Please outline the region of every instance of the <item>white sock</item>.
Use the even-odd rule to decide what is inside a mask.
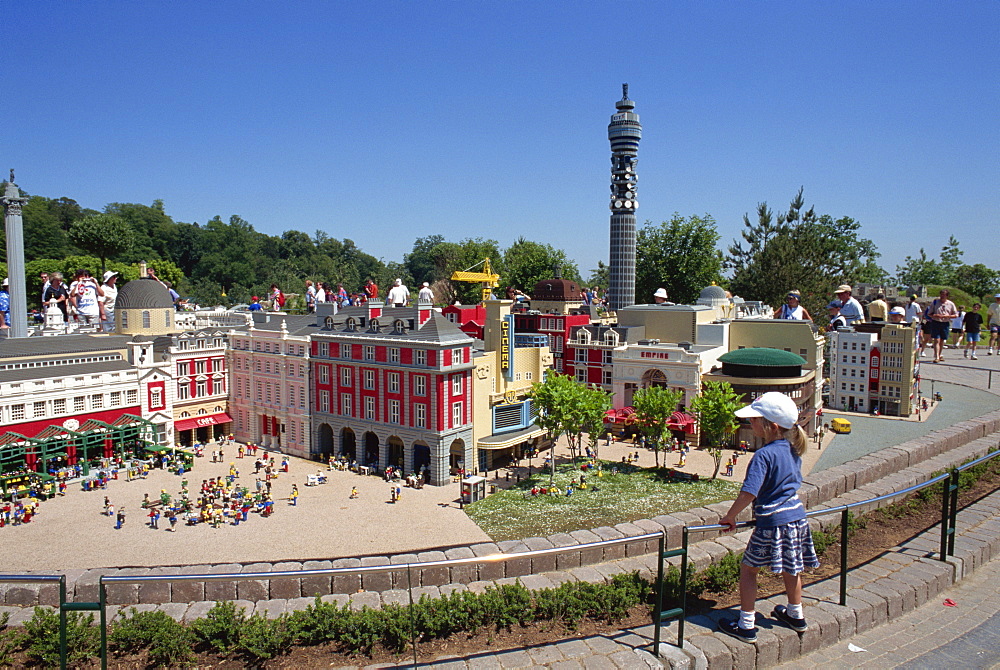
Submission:
[[[804,618],[803,615],[803,608],[802,604],[793,604],[789,603],[786,608],[786,612],[790,618],[800,619]]]
[[[755,627],[755,611],[746,612],[741,610],[740,613],[739,627],[748,630]]]

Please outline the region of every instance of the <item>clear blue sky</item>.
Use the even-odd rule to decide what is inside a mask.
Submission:
[[[400,260],[418,236],[493,237],[505,247],[520,236],[566,249],[584,274],[608,256],[609,117],[627,81],[644,128],[639,167],[639,220],[710,213],[727,244],[760,200],[784,208],[800,186],[819,213],[854,217],[879,247],[888,270],[923,246],[933,255],[955,233],[969,261],[997,267],[1000,202],[1000,2],[463,2],[4,2],[3,168],[16,167],[18,183],[31,194],[72,197],[87,207],[162,199],[175,221],[196,222],[238,214],[266,233],[322,230],[387,260]]]

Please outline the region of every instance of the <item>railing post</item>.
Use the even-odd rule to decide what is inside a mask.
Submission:
[[[941,533],[939,551],[939,561],[945,561],[947,557],[948,545],[948,540],[950,528],[950,496],[951,478],[949,477],[942,480],[942,500],[941,523]]]
[[[409,598],[409,606],[411,637],[411,643],[414,668],[418,668],[416,635],[415,612],[412,588],[412,582],[411,565],[408,561],[406,565],[407,573],[407,582]]]
[[[960,474],[957,468],[952,470],[950,481],[951,481],[950,491],[951,495],[949,532],[948,545],[948,556],[954,555],[955,547],[955,536],[957,532],[957,520]]]
[[[682,552],[683,550],[681,565],[681,602],[680,606],[682,613],[679,618],[678,635],[678,647],[683,650],[686,613],[687,584],[688,566],[689,533],[687,527],[684,527],[682,537]]]
[[[107,603],[106,588],[103,582],[103,576],[100,577],[99,584],[99,596],[100,614],[99,616],[101,641],[100,645],[101,663],[101,670],[107,670],[107,624],[106,615]]]
[[[67,614],[64,606],[66,602],[66,576],[62,575],[60,579],[60,584],[59,588],[60,592],[59,600],[60,606],[60,621],[59,630],[60,652],[60,666],[61,670],[66,670],[68,661],[67,652],[67,633],[66,629],[67,619]]]
[[[660,614],[663,610],[664,582],[664,570],[663,568],[665,547],[665,528],[664,533],[658,541],[658,562],[656,599],[655,597],[653,612],[654,635],[653,648],[653,654],[658,657],[661,634],[661,623]]]
[[[845,508],[841,514],[841,554],[840,559],[841,563],[840,576],[840,606],[846,606],[848,583],[848,556],[849,518],[850,514],[849,509]]]

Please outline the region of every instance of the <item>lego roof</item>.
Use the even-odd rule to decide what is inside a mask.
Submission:
[[[0,371],[0,382],[13,382],[44,379],[56,377],[60,378],[108,372],[132,370],[133,366],[126,360],[46,366],[21,369]]]
[[[118,350],[125,349],[129,337],[118,335],[74,334],[72,335],[42,336],[35,336],[24,338],[8,338],[0,339],[0,361],[10,358],[23,357],[30,357],[34,358],[51,356],[55,355],[64,356],[87,352]]]
[[[771,348],[746,348],[728,352],[719,357],[720,362],[729,364],[764,367],[777,367],[802,366],[807,363],[801,356],[783,350]]]

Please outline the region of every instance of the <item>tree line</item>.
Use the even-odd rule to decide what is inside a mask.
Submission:
[[[368,277],[386,290],[397,277],[415,291],[424,280],[431,284],[440,302],[478,303],[480,285],[448,280],[453,272],[472,268],[488,257],[500,280],[502,293],[508,285],[530,295],[536,284],[560,269],[564,278],[607,289],[609,268],[601,261],[584,280],[576,263],[561,249],[520,237],[504,248],[497,240],[479,237],[453,241],[436,234],[418,238],[400,261],[380,259],[362,250],[350,239],[337,239],[324,231],[288,230],[279,235],[263,234],[238,215],[196,223],[174,222],[160,199],[150,205],[112,202],[99,211],[83,208],[72,198],[31,195],[23,208],[26,266],[30,288],[39,270],[67,272],[83,266],[97,273],[108,267],[131,279],[137,263],[145,260],[184,294],[205,305],[248,302],[252,295],[265,295],[273,282],[289,294],[303,291],[305,279],[343,284],[348,292],[359,291]],[[803,304],[814,314],[820,314],[837,284],[949,285],[978,297],[997,291],[1000,273],[981,264],[964,264],[958,242],[953,236],[935,260],[922,249],[890,273],[878,265],[879,253],[874,243],[861,235],[861,223],[850,217],[819,213],[806,205],[802,188],[784,209],[774,212],[765,201],[757,205],[755,218],[745,215],[740,237],[722,251],[716,222],[711,215],[674,216],[663,222],[646,221],[637,232],[636,303],[649,303],[657,288],[665,288],[674,303],[694,303],[703,287],[715,283],[744,298],[780,306],[789,290],[800,290]]]

